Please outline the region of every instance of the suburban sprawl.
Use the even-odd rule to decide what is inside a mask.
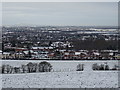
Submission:
[[[40,59],[57,60],[115,60],[120,59],[120,55],[118,51],[118,31],[116,27],[97,27],[73,26],[16,26],[12,27],[8,26],[3,26],[2,29],[2,49],[0,52],[0,57],[3,59],[28,59],[32,59],[36,60]]]

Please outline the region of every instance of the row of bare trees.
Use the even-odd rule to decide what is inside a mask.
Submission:
[[[111,69],[107,63],[101,64],[99,64],[95,63],[94,65],[93,63],[92,69],[95,70],[118,70],[119,68],[119,66],[115,65],[114,65]]]
[[[22,73],[28,73],[43,72],[51,72],[52,68],[52,65],[48,62],[44,61],[39,63],[35,63],[29,62],[29,63],[25,65],[21,65],[20,67],[15,67],[8,65],[2,65],[1,70],[2,68],[2,72],[3,74],[7,74]],[[113,66],[115,67],[110,68],[108,64],[106,63],[102,64],[98,64],[96,63],[92,65],[92,69],[95,70],[117,70],[120,68],[116,65]],[[84,69],[84,64],[78,64],[76,68],[76,71],[83,71]]]
[[[2,73],[4,74],[8,74],[21,73],[27,73],[40,72],[50,72],[52,69],[52,65],[48,62],[42,61],[44,62],[37,63],[33,63],[31,62],[26,65],[22,65],[19,67],[15,67],[8,65],[2,65]]]

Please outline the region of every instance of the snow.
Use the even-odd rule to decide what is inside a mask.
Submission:
[[[2,74],[0,74],[0,90],[2,90]],[[2,66],[2,61],[0,59],[0,66]],[[1,69],[0,71],[1,73]]]
[[[112,60],[108,61],[86,61],[65,61],[61,60],[63,61],[47,61],[51,63],[53,67],[53,71],[52,72],[36,73],[11,74],[3,74],[2,77],[2,87],[7,88],[117,88],[118,86],[118,71],[93,71],[92,69],[92,65],[93,63],[97,63],[99,64],[107,62],[107,64],[111,67],[113,67],[115,64],[118,65],[118,61],[116,60],[117,61]],[[28,60],[19,60],[21,61],[13,60],[3,60],[2,63],[4,64],[8,64],[14,66],[21,66],[21,64],[26,64],[29,62],[34,62],[38,63],[42,61]],[[76,71],[76,68],[78,64],[84,64],[84,71]]]
[[[0,53],[2,53],[2,50],[0,50]]]
[[[53,47],[32,47],[33,50],[38,49],[53,49]]]
[[[94,52],[95,55],[100,55],[100,53]]]
[[[75,52],[75,55],[80,55],[82,53],[78,52]]]
[[[104,88],[117,88],[118,86],[118,74],[117,76],[118,72],[117,71],[112,72],[110,71],[106,72],[102,71],[98,72],[97,71],[91,72],[84,72],[78,71],[80,72],[54,72],[40,73],[24,74],[9,74],[3,75],[2,79],[2,83],[4,88],[101,88],[99,87]]]

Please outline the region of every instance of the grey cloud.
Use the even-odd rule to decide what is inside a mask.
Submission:
[[[61,3],[46,3],[38,2],[40,3],[35,3],[29,2],[31,3],[27,3],[23,2],[25,3],[3,3],[3,24],[9,25],[16,24],[16,23],[19,24],[23,23],[37,25],[117,25],[118,13],[117,8],[117,2],[105,2],[101,3],[97,2],[85,3],[81,2],[77,3],[65,3],[67,2]]]

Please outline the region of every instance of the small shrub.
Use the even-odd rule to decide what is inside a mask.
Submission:
[[[96,63],[92,65],[92,69],[95,70],[99,69],[98,68],[98,67],[97,63]]]
[[[28,71],[28,66],[26,65],[21,65],[22,73],[27,73]]]
[[[20,67],[14,67],[14,72],[16,73],[20,73]]]
[[[83,71],[84,69],[84,64],[78,64],[77,66],[77,70],[75,71]]]
[[[99,70],[106,70],[104,68],[104,64],[101,64]]]
[[[111,69],[114,70],[118,70],[118,66],[117,65],[113,65],[115,66]]]
[[[109,67],[106,63],[105,68],[105,70],[109,70]]]

